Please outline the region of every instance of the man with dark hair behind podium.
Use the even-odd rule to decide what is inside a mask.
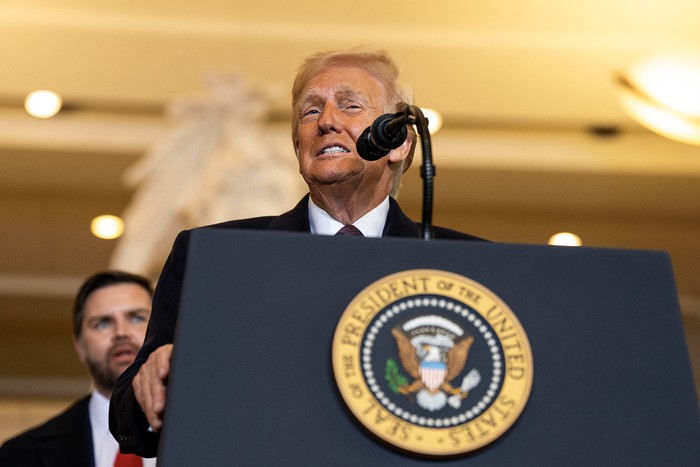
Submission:
[[[122,455],[118,453],[118,445],[108,430],[108,406],[113,387],[118,377],[133,361],[144,339],[151,308],[152,287],[148,280],[140,276],[120,271],[103,271],[90,276],[81,286],[76,297],[73,309],[73,343],[78,357],[88,370],[93,384],[92,392],[52,419],[6,442],[0,449],[0,466],[5,467],[83,467],[144,466],[155,465],[152,459],[144,460],[132,455]]]
[[[411,95],[398,84],[398,68],[387,52],[382,50],[351,49],[313,54],[301,66],[292,88],[292,137],[300,172],[310,191],[292,210],[280,215],[226,222],[205,228],[248,229],[307,232],[320,235],[352,235],[370,237],[420,237],[420,226],[403,213],[394,199],[399,188],[401,175],[411,164],[417,136],[411,132],[404,143],[379,160],[366,162],[356,151],[356,142],[361,133],[378,117],[386,113],[395,113],[400,102],[412,103]],[[170,369],[170,362],[190,232],[185,230],[177,237],[154,294],[153,314],[144,345],[132,366],[126,370],[116,385],[110,408],[110,428],[124,451],[155,457],[165,406],[166,384]],[[434,226],[434,237],[473,240],[477,237]]]

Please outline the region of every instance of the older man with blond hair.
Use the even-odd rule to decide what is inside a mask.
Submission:
[[[399,69],[385,50],[357,49],[321,52],[308,57],[300,67],[292,88],[292,139],[300,173],[308,186],[309,192],[293,209],[281,215],[231,221],[202,228],[249,229],[305,232],[320,235],[346,234],[369,237],[420,237],[420,225],[407,217],[394,199],[403,173],[411,163],[416,142],[415,134],[411,131],[403,144],[375,162],[365,160],[357,153],[356,142],[361,133],[381,115],[397,111],[400,102],[411,102],[410,94],[399,84]],[[170,360],[184,274],[190,231],[183,231],[177,238],[164,268],[154,297],[153,314],[146,341],[135,362],[120,378],[112,398],[110,425],[123,450],[146,456],[155,456],[165,407],[167,378],[170,372]],[[433,231],[435,238],[478,240],[476,237],[436,226]]]

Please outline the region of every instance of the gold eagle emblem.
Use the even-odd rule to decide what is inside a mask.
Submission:
[[[450,383],[462,373],[465,367],[470,349],[474,341],[473,336],[465,336],[456,341],[446,333],[416,334],[411,338],[398,326],[392,328],[391,332],[397,343],[399,359],[405,371],[413,378],[412,382],[399,385],[397,389],[401,393],[409,396],[415,394],[418,405],[427,410],[432,411],[440,410],[447,404],[459,409],[462,400],[468,396],[469,391],[479,383],[481,378],[479,372],[475,369],[471,370],[464,378],[459,387],[455,387]]]

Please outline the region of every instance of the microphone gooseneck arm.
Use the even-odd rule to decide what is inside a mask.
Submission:
[[[430,136],[428,129],[428,121],[418,106],[410,106],[411,112],[415,119],[414,123],[420,136],[422,156],[422,162],[420,170],[420,174],[423,181],[423,197],[422,210],[421,239],[430,241],[433,237],[432,219],[433,215],[433,199],[435,168],[432,159],[432,150]]]

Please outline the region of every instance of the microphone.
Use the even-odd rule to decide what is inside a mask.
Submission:
[[[382,115],[376,119],[370,127],[366,128],[357,140],[356,147],[359,154],[363,159],[370,161],[375,161],[385,156],[392,150],[397,148],[403,144],[407,138],[407,124],[412,123],[411,116],[407,111],[403,111],[393,114],[389,113]]]

